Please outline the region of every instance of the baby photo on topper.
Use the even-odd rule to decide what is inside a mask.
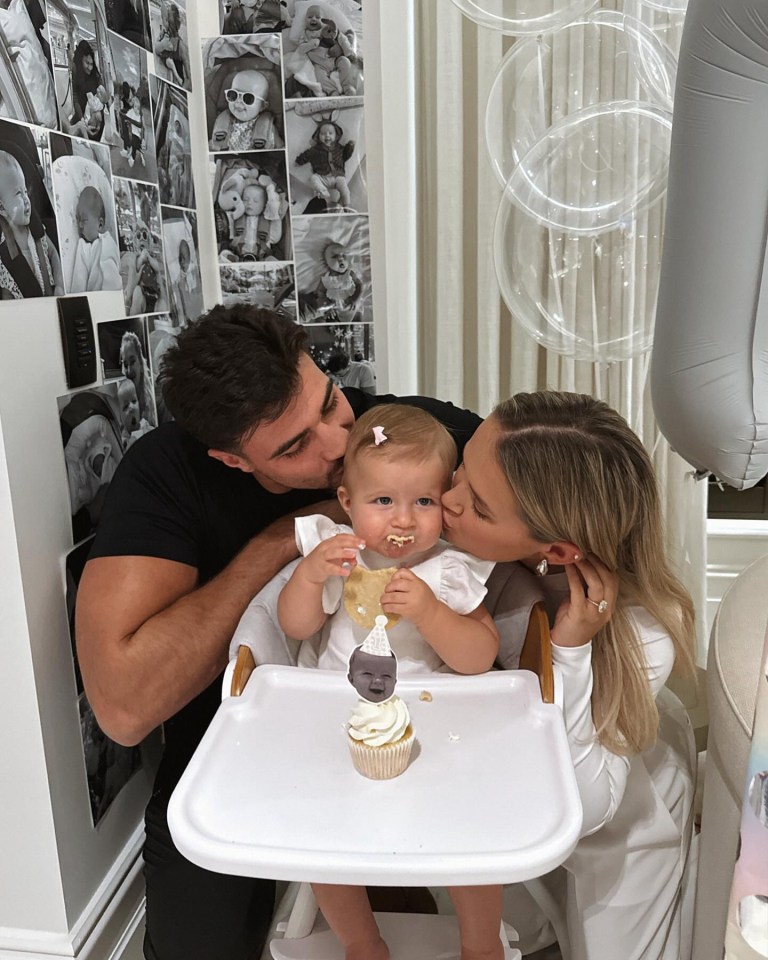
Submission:
[[[372,703],[381,703],[393,696],[397,681],[397,659],[390,646],[386,631],[387,618],[384,614],[375,618],[374,626],[362,644],[354,648],[348,662],[348,679],[360,697]]]

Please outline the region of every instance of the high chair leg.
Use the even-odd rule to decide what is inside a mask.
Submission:
[[[565,909],[552,896],[540,878],[533,878],[525,881],[525,886],[531,896],[550,922],[555,933],[563,960],[571,960],[570,942],[568,933]]]
[[[318,909],[317,901],[309,883],[301,883],[289,918],[287,922],[284,935],[285,939],[299,939],[308,936],[312,929],[317,915]]]

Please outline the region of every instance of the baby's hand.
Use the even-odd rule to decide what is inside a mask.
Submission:
[[[352,534],[339,534],[322,542],[301,561],[298,568],[306,581],[316,584],[324,584],[331,576],[338,576],[347,577],[353,567],[357,565],[357,551],[365,546],[359,537]]]
[[[430,618],[436,610],[439,602],[429,586],[408,568],[399,568],[386,587],[381,597],[381,608],[386,613],[399,614],[419,627],[423,621]]]

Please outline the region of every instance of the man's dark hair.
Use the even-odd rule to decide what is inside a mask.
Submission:
[[[330,356],[327,362],[327,373],[338,373],[344,370],[349,366],[350,360],[348,355],[344,352],[336,352]]]
[[[207,447],[235,453],[260,423],[274,421],[283,413],[300,386],[299,361],[307,340],[306,332],[295,323],[271,311],[247,305],[217,306],[183,330],[163,356],[159,379],[165,404],[178,425]]]

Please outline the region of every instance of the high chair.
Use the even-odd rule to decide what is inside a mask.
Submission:
[[[279,905],[273,927],[279,936],[271,940],[262,960],[343,960],[343,951],[333,933],[325,928],[314,931],[318,917],[318,907],[309,883],[290,883]],[[390,949],[392,960],[451,960],[458,957],[459,943],[457,922],[455,916],[391,913],[375,913],[377,923]],[[542,701],[549,704],[557,702],[557,679],[552,659],[549,625],[543,603],[537,602],[532,607],[520,658],[520,668],[534,672],[539,679]],[[564,910],[536,877],[525,882],[528,891],[550,921],[557,937],[564,960],[569,960],[570,954]],[[230,696],[240,696],[255,666],[253,655],[248,646],[240,645],[231,678]],[[509,946],[509,942],[518,938],[514,928],[502,922],[500,933],[506,960],[520,960],[520,951]]]

